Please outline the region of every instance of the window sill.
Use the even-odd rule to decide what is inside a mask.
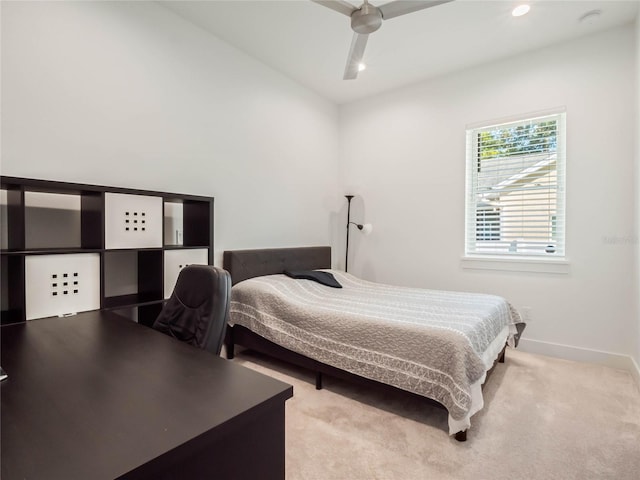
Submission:
[[[472,269],[491,270],[521,272],[564,274],[568,274],[570,270],[570,266],[569,261],[565,258],[547,258],[527,257],[509,258],[490,256],[464,256],[461,260],[462,267],[466,269]]]

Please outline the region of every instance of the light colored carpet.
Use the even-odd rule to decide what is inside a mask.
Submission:
[[[542,479],[546,480],[595,479],[640,479],[640,392],[629,373],[604,367],[567,361],[515,351],[507,350],[507,363],[498,365],[485,385],[485,408],[473,417],[467,443],[459,443],[447,435],[447,416],[445,411],[408,394],[360,386],[325,376],[323,390],[316,392],[314,373],[249,352],[240,352],[233,361],[293,385],[295,394],[286,404],[286,467],[288,480],[427,479]]]

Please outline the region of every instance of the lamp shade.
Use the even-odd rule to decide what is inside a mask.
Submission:
[[[367,223],[362,226],[362,232],[364,235],[368,235],[372,233],[373,229],[373,228],[372,224]]]

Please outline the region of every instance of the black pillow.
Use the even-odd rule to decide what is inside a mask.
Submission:
[[[342,286],[335,278],[331,273],[319,271],[312,270],[302,271],[293,271],[285,270],[283,273],[291,278],[312,280],[324,285],[335,288],[342,288]]]

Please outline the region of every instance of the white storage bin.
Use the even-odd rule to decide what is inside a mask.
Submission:
[[[164,299],[169,298],[174,288],[179,273],[181,269],[188,265],[195,264],[208,265],[208,249],[189,249],[187,250],[168,250],[164,252]]]
[[[105,193],[105,248],[110,249],[141,248],[162,248],[163,230],[163,216],[162,212],[163,202],[161,197],[125,194]]]
[[[25,311],[27,320],[52,316],[98,309],[100,308],[100,256],[96,253],[82,254],[34,255],[25,257]]]

